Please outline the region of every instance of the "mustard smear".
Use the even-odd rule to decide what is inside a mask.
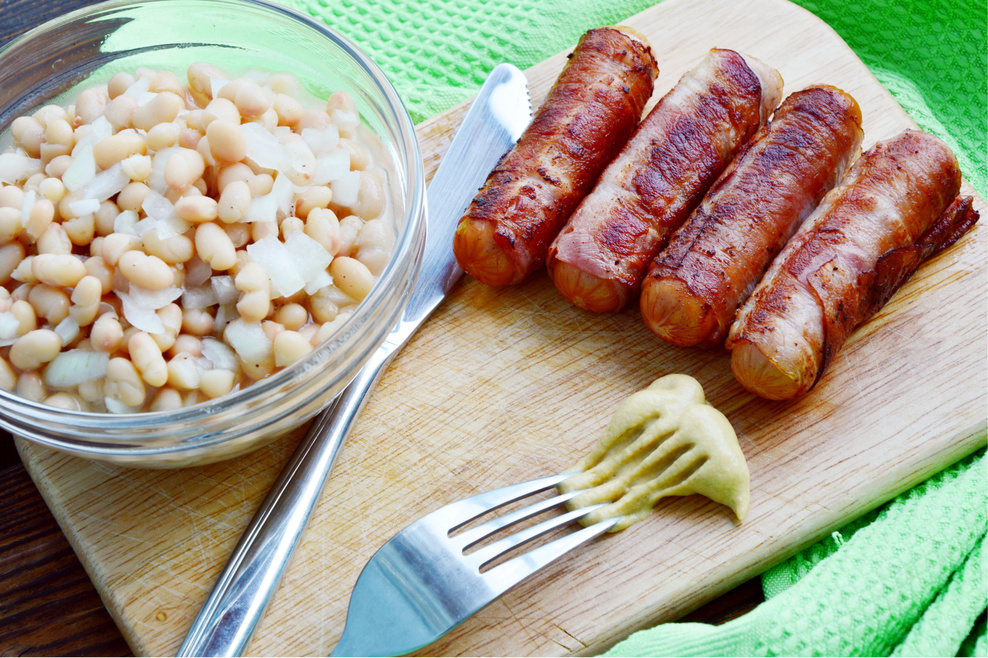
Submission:
[[[647,517],[655,503],[663,497],[699,494],[731,508],[739,521],[743,520],[749,505],[749,471],[735,432],[725,416],[706,402],[702,388],[696,380],[686,375],[673,374],[659,378],[645,389],[631,395],[620,404],[594,449],[570,470],[578,472],[562,482],[558,489],[564,493],[586,489],[567,504],[571,510],[602,503],[608,503],[582,518],[580,523],[588,525],[607,519],[622,517],[610,532],[619,531]]]

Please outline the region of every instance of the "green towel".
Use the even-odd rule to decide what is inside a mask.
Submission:
[[[930,656],[985,655],[985,617],[988,601],[983,544],[988,526],[988,488],[984,448],[764,574],[763,579],[766,601],[744,616],[719,626],[694,623],[670,623],[635,634],[609,651],[607,656],[738,656],[801,655]]]
[[[480,0],[280,0],[283,4],[307,13],[348,35],[380,65],[395,85],[417,123],[472,97],[491,68],[505,60],[525,69],[551,55],[573,47],[580,35],[590,28],[618,22],[657,3],[653,0],[509,0],[493,3]],[[818,15],[839,33],[921,128],[944,139],[954,149],[966,177],[982,197],[986,196],[988,172],[988,83],[988,43],[985,0],[853,0],[800,0],[796,3]]]
[[[983,450],[763,575],[766,602],[747,615],[718,627],[696,624],[668,624],[636,634],[613,649],[611,655],[986,655],[985,610],[988,605],[985,580],[986,469]],[[491,67],[506,60],[524,69],[572,46],[586,29],[618,22],[655,4],[654,0],[444,0],[280,0],[346,33],[379,64],[398,89],[417,123],[473,97]],[[854,0],[796,0],[836,30],[921,128],[944,139],[958,156],[964,176],[984,198],[988,173],[988,36],[985,0]]]

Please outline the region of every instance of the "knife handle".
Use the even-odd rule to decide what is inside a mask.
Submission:
[[[176,656],[242,656],[277,588],[306,527],[342,446],[373,387],[399,346],[387,340],[372,356],[346,388],[315,420],[250,522],[188,632]]]

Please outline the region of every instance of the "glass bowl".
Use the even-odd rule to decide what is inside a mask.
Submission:
[[[393,252],[371,292],[333,335],[298,362],[252,384],[211,401],[171,411],[116,414],[68,411],[39,404],[0,389],[0,425],[15,436],[81,457],[137,467],[170,468],[209,463],[248,452],[304,424],[343,389],[390,332],[402,312],[420,266],[425,230],[425,189],[423,165],[413,124],[397,93],[382,71],[347,38],[298,12],[258,0],[120,0],[99,4],[62,16],[23,35],[0,50],[0,133],[17,117],[93,83],[106,81],[115,73],[145,67],[174,72],[182,79],[190,63],[207,61],[234,76],[249,69],[294,73],[306,92],[325,100],[332,91],[345,90],[353,96],[363,124],[381,139],[391,172],[384,191],[396,226]]]

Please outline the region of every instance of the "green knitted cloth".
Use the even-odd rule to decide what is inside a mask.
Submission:
[[[751,613],[721,626],[673,623],[635,634],[611,650],[612,655],[986,655],[985,623],[986,593],[984,541],[988,503],[984,449],[763,575],[766,601]],[[657,3],[651,0],[423,0],[279,0],[284,4],[309,14],[348,35],[377,62],[394,83],[417,123],[472,97],[491,68],[506,60],[524,69],[572,46],[587,28],[616,23]],[[946,140],[958,157],[964,174],[981,196],[986,196],[988,115],[988,7],[985,0],[796,0],[838,32],[921,128]]]
[[[984,448],[782,564],[762,576],[767,600],[748,614],[719,626],[693,623],[670,623],[639,632],[613,648],[607,656],[765,656],[784,655],[945,656],[986,654],[985,613],[988,603],[984,543],[988,522],[988,472]]]
[[[651,0],[473,0],[279,0],[284,4],[309,14],[348,35],[379,64],[393,82],[417,123],[472,97],[491,68],[506,60],[524,69],[574,45],[581,34],[592,27],[616,23],[657,3]],[[920,127],[944,139],[956,151],[963,173],[983,198],[986,194],[988,114],[986,0],[798,0],[798,4],[824,19],[847,42]]]

